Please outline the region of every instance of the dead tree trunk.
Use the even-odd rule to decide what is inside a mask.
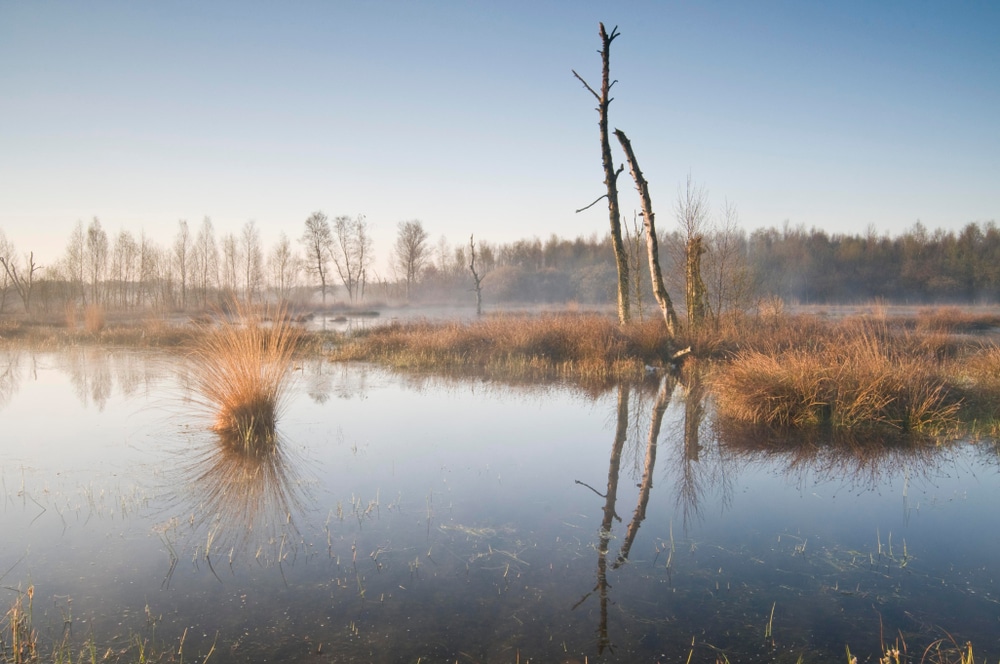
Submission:
[[[629,274],[628,259],[622,236],[617,185],[617,177],[623,169],[622,165],[616,172],[613,162],[608,132],[608,108],[612,99],[608,95],[615,81],[610,81],[610,44],[619,34],[616,27],[608,34],[605,29],[604,24],[599,23],[599,32],[602,42],[602,82],[600,95],[574,70],[573,74],[598,101],[599,127],[603,165],[607,193],[600,198],[608,198],[609,215],[612,242],[616,261],[618,276],[617,296],[619,322],[623,324],[630,320],[629,289]],[[593,206],[596,201],[576,212]]]
[[[486,274],[480,275],[477,271],[475,266],[476,254],[476,250],[474,242],[474,236],[470,234],[470,262],[469,267],[474,279],[474,288],[476,295],[476,312],[477,316],[482,316],[482,296],[481,283]]]
[[[706,288],[701,276],[701,255],[705,253],[702,235],[696,235],[689,240],[686,247],[686,299],[688,323],[692,331],[700,328],[704,321],[706,310]]]
[[[648,188],[648,184],[641,172],[629,140],[622,130],[615,129],[615,134],[626,154],[632,176],[636,184],[641,200],[646,237],[648,258],[653,291],[662,312],[668,332],[672,336],[676,335],[679,325],[678,320],[668,293],[665,287],[659,262],[658,242],[655,227],[655,220]]]
[[[24,273],[19,273],[15,264],[4,257],[0,257],[0,263],[9,277],[22,301],[25,313],[30,313],[32,291],[34,286],[34,274],[42,267],[35,264],[33,256],[33,251],[26,257]]]

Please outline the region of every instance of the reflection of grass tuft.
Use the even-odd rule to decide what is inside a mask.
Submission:
[[[270,317],[270,322],[244,308],[238,308],[234,317],[225,319],[206,331],[198,340],[192,352],[196,388],[214,411],[213,429],[234,446],[250,447],[275,441],[277,422],[289,368],[299,333],[282,311]]]

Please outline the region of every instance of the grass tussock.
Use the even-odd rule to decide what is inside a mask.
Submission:
[[[197,390],[213,413],[212,429],[234,444],[249,447],[273,443],[276,439],[276,427],[286,389],[289,371],[300,332],[285,315],[265,316],[240,307],[234,315],[212,325],[199,336],[191,353],[194,364],[194,378]]]
[[[825,426],[845,430],[880,430],[937,435],[958,429],[961,398],[935,360],[923,351],[919,341],[894,333],[885,322],[877,319],[859,318],[829,328],[823,335],[811,338],[801,344],[780,345],[738,351],[731,360],[717,367],[713,375],[712,386],[719,412],[724,417],[748,424],[777,428],[802,428]]]
[[[399,369],[422,370],[445,370],[456,373],[485,374],[491,378],[514,379],[564,378],[592,382],[640,378],[646,365],[663,363],[671,346],[662,321],[654,320],[621,327],[610,317],[593,314],[550,314],[537,316],[494,316],[467,323],[422,321],[390,324],[360,333],[335,351],[333,359],[379,361]]]
[[[86,332],[93,335],[97,335],[105,328],[106,320],[105,310],[101,305],[95,304],[89,304],[84,311],[84,328]]]

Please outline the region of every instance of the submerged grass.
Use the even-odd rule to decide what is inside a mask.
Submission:
[[[274,442],[277,434],[276,429],[292,358],[300,332],[281,311],[271,315],[257,313],[243,307],[236,309],[235,313],[207,326],[191,350],[196,389],[213,413],[212,429],[233,445],[249,448]]]

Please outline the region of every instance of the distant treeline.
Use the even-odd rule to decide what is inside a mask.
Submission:
[[[180,222],[176,240],[166,248],[127,231],[108,237],[96,219],[87,226],[77,224],[63,257],[42,266],[28,250],[16,250],[0,229],[0,314],[29,310],[50,313],[92,304],[123,311],[148,309],[191,311],[217,305],[234,296],[257,301],[284,301],[305,307],[316,306],[320,301],[319,266],[329,270],[326,289],[333,301],[371,306],[408,300],[415,303],[475,302],[470,264],[473,250],[485,305],[544,303],[613,304],[616,297],[616,266],[609,236],[532,238],[502,244],[481,240],[452,244],[443,237],[433,245],[419,221],[400,225],[400,231],[419,229],[416,245],[411,241],[404,252],[400,241],[386,253],[391,274],[381,277],[372,268],[374,252],[366,237],[363,217],[333,228],[360,235],[365,254],[352,278],[336,277],[350,258],[350,237],[332,237],[329,246],[310,260],[305,237],[297,242],[282,235],[275,247],[263,247],[252,221],[241,232],[216,239],[208,218],[195,230]],[[712,315],[733,308],[751,309],[766,297],[804,303],[852,303],[877,298],[912,303],[1000,301],[1000,230],[993,221],[968,224],[959,232],[926,229],[919,223],[896,237],[870,232],[863,235],[830,234],[822,230],[788,226],[754,231],[705,229],[702,268]],[[676,300],[684,301],[684,237],[680,230],[660,234],[659,243],[668,290]],[[653,306],[641,226],[633,226],[626,240],[633,269],[633,300],[651,314]]]

